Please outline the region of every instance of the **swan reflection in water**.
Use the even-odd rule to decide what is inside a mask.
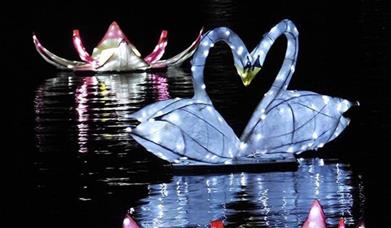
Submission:
[[[141,200],[134,208],[134,217],[142,227],[169,227],[175,224],[179,227],[198,225],[206,225],[215,219],[223,219],[225,225],[235,227],[244,224],[257,227],[297,227],[303,223],[307,215],[313,199],[318,199],[322,202],[327,218],[327,223],[336,227],[339,217],[344,217],[347,224],[355,224],[359,218],[361,205],[354,202],[356,197],[360,197],[353,185],[356,181],[348,165],[337,163],[325,163],[320,159],[302,161],[297,172],[251,173],[238,173],[227,175],[190,176],[174,176],[170,183],[166,183],[150,185],[148,197]],[[365,199],[359,199],[362,203]]]

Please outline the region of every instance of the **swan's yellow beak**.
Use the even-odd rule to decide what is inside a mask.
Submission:
[[[245,86],[247,87],[255,77],[258,72],[260,71],[261,67],[255,67],[244,69],[240,67],[236,67],[238,73],[244,85]]]

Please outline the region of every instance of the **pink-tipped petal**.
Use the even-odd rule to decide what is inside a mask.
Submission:
[[[151,68],[160,68],[172,66],[176,65],[180,65],[182,63],[187,59],[194,53],[200,42],[202,36],[203,30],[204,29],[201,29],[198,36],[197,37],[189,47],[180,53],[176,55],[175,56],[165,60],[161,60],[154,62],[151,64]]]
[[[161,59],[165,51],[165,49],[167,45],[167,40],[168,32],[165,30],[164,29],[161,33],[159,40],[153,51],[147,56],[143,59],[149,64],[151,64]]]
[[[224,228],[224,224],[223,221],[219,220],[215,220],[210,223],[210,228]]]
[[[365,228],[365,224],[363,220],[360,220],[356,227],[357,228]]]
[[[79,30],[73,30],[73,42],[74,46],[78,53],[80,58],[84,61],[90,63],[92,63],[94,60],[89,54],[86,50],[82,42],[79,32]]]
[[[338,228],[345,228],[345,225],[344,218],[340,218],[338,225]]]
[[[123,228],[140,228],[139,226],[133,219],[129,214],[127,214],[124,219],[123,222]]]
[[[128,39],[124,33],[122,31],[118,24],[114,21],[110,24],[110,25],[102,39],[99,43],[98,45],[102,44],[104,41],[112,39],[121,39],[125,40],[125,41],[130,43]]]
[[[68,60],[60,57],[56,55],[49,51],[41,44],[36,35],[33,35],[33,40],[35,47],[37,51],[42,57],[45,61],[54,66],[60,69],[73,69],[76,67],[85,65],[85,63],[84,62]]]
[[[312,205],[308,216],[302,227],[303,228],[326,228],[326,220],[324,212],[321,205],[318,200],[315,200]]]

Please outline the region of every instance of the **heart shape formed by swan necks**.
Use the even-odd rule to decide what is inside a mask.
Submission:
[[[129,116],[138,120],[140,124],[131,130],[131,135],[148,150],[159,157],[172,163],[187,164],[202,164],[231,163],[237,160],[261,159],[277,153],[298,153],[319,148],[339,135],[349,123],[349,119],[341,115],[351,107],[352,103],[346,100],[323,95],[308,91],[299,91],[287,90],[291,78],[294,72],[298,53],[298,32],[296,26],[289,20],[283,20],[270,30],[250,54],[238,35],[228,28],[221,27],[211,30],[204,35],[192,59],[192,72],[194,92],[194,97],[190,99],[172,99],[151,104]],[[209,49],[218,41],[223,41],[228,44],[232,52],[235,66],[245,86],[247,86],[259,71],[265,60],[267,54],[276,39],[284,34],[288,43],[283,63],[271,87],[258,105],[239,140],[231,128],[215,108],[206,91],[206,86],[204,82],[204,66],[209,53]]]

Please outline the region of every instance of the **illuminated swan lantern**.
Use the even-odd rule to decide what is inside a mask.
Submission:
[[[190,99],[177,98],[153,103],[130,115],[130,118],[136,119],[141,122],[134,128],[130,129],[130,134],[149,151],[161,158],[175,164],[229,164],[242,160],[260,159],[278,153],[297,153],[318,148],[337,137],[348,124],[349,120],[341,115],[352,105],[349,101],[339,98],[335,98],[308,91],[301,91],[287,90],[288,85],[295,68],[298,50],[298,32],[294,24],[288,20],[283,20],[270,30],[253,51],[249,54],[242,41],[233,31],[225,27],[215,28],[204,35],[193,57],[192,64],[192,72],[194,91],[194,97]],[[276,39],[284,33],[288,43],[284,61],[272,86],[261,101],[253,114],[240,139],[214,107],[207,93],[203,78],[204,65],[210,49],[217,41],[223,41],[227,43],[232,51],[235,66],[244,84],[248,85],[260,69],[270,48]]]
[[[60,69],[68,69],[76,71],[96,71],[100,72],[109,71],[118,71],[116,72],[127,71],[144,70],[162,68],[179,65],[193,54],[200,41],[202,30],[200,32],[196,40],[185,50],[171,58],[165,60],[161,60],[167,45],[167,38],[168,32],[163,30],[157,45],[151,53],[142,59],[139,51],[129,41],[116,22],[113,22],[109,27],[106,33],[91,55],[86,51],[79,34],[78,30],[73,30],[73,42],[74,46],[77,51],[82,62],[69,60],[60,57],[47,50],[39,41],[36,35],[33,35],[33,39],[36,49],[46,62]]]

